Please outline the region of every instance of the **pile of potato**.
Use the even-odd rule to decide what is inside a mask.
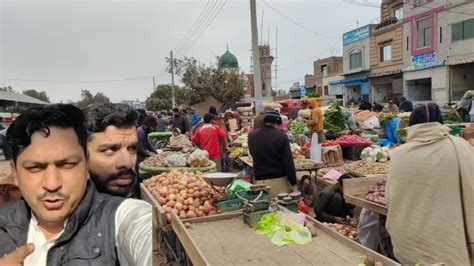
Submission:
[[[346,225],[335,223],[323,223],[327,226],[333,230],[353,240],[357,240],[358,237],[358,233],[356,228]]]
[[[170,213],[175,212],[181,219],[202,217],[216,214],[220,212],[214,205],[212,197],[212,188],[201,178],[202,174],[201,172],[187,172],[171,171],[171,172],[158,175],[144,181],[144,184],[167,213],[167,218],[170,222]]]
[[[388,174],[389,167],[388,164],[379,163],[364,161],[358,161],[355,163],[351,164],[344,166],[344,167],[346,171],[363,175],[371,175]]]

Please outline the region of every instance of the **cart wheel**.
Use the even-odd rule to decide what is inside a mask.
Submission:
[[[309,175],[304,175],[301,179],[298,186],[299,186],[299,190],[302,194],[305,204],[312,207],[316,204],[317,195],[317,191],[316,184],[313,178]]]

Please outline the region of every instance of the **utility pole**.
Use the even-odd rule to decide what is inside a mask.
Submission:
[[[174,73],[174,66],[173,55],[173,51],[170,51],[171,74],[172,88],[172,107],[174,108],[176,107],[175,90]]]
[[[261,80],[260,61],[260,57],[258,43],[258,31],[257,27],[256,4],[256,0],[250,0],[250,8],[251,26],[252,40],[253,64],[254,84],[255,98],[260,100],[262,97],[262,84]]]
[[[275,83],[275,87],[278,91],[278,27],[276,27],[276,33],[275,50]]]
[[[156,88],[155,81],[155,76],[153,76],[153,92],[154,92]]]

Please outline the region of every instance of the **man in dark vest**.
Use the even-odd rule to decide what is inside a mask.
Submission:
[[[112,196],[98,192],[94,183],[89,180],[87,148],[87,133],[83,112],[72,105],[49,105],[51,106],[33,108],[18,117],[7,133],[7,140],[12,148],[13,159],[11,166],[15,181],[22,193],[23,199],[8,203],[0,209],[0,265],[85,265],[151,265],[152,251],[152,236],[151,206],[143,201]]]

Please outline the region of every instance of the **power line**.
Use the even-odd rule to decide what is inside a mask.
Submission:
[[[355,5],[366,7],[380,8],[380,6],[376,4],[368,2],[367,0],[363,0],[362,2],[354,0],[343,0],[343,2]]]
[[[265,0],[263,0],[263,3],[273,10],[275,12],[287,20],[291,22],[301,28],[311,33],[320,37],[322,37],[330,39],[340,39],[340,37],[334,37],[326,35],[316,32],[301,24],[292,19],[283,13],[272,6]]]
[[[202,35],[212,23],[214,20],[219,14],[223,8],[226,4],[228,0],[225,0],[221,6],[216,9],[216,11],[209,20],[208,20],[206,25],[202,29],[196,36],[197,36],[193,41],[191,44],[184,48],[185,50],[185,51],[191,48],[199,39]]]
[[[201,28],[208,19],[212,14],[219,3],[219,0],[214,1],[216,2],[211,2],[211,4],[205,9],[204,14],[201,18],[197,20],[196,25],[190,32],[187,38],[181,45],[181,46],[174,49],[172,50],[176,53],[181,50],[191,42],[192,42],[192,40],[200,30]]]
[[[176,51],[185,41],[189,36],[192,31],[193,31],[197,24],[199,22],[203,15],[209,5],[211,1],[209,0],[208,0],[206,4],[197,18],[191,27],[183,38],[176,46],[176,47],[172,49],[172,50]]]

